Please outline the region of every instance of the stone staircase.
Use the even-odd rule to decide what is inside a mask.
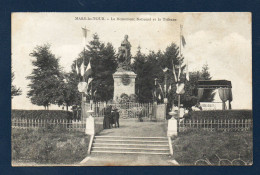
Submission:
[[[170,149],[168,139],[167,137],[139,137],[119,136],[95,136],[93,140],[91,151],[91,153],[100,153],[121,154],[145,154],[170,155]]]

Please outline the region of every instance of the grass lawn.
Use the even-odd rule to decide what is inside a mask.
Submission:
[[[84,159],[87,155],[87,151],[89,142],[89,137],[82,132],[68,131],[67,130],[55,129],[47,130],[49,129],[30,130],[16,129],[12,129],[12,157],[13,165],[21,163],[46,164],[71,164],[78,163]]]
[[[231,160],[238,158],[240,154],[241,159],[248,162],[253,162],[253,140],[252,131],[238,132],[218,132],[196,131],[189,131],[191,132],[182,133],[177,137],[173,140],[173,144],[174,158],[179,164],[184,165],[194,165],[195,161],[199,159],[206,158],[213,164],[216,165],[218,164],[219,160],[216,155],[223,159],[227,159]],[[223,162],[223,164],[228,165],[230,162]]]

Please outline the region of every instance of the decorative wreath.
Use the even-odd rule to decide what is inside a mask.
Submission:
[[[123,74],[121,80],[124,86],[125,85],[129,85],[131,80],[130,79],[129,75],[127,74]]]

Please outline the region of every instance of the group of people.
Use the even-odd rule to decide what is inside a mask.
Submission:
[[[116,128],[117,126],[119,129],[119,113],[117,108],[115,107],[111,107],[113,106],[109,105],[104,109],[104,113],[103,128],[105,129],[109,129],[113,127],[114,124]]]

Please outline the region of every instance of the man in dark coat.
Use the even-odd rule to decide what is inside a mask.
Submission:
[[[114,126],[119,128],[119,113],[117,109],[116,108],[112,110],[111,119],[110,123],[113,128],[113,124],[114,124],[116,125]]]
[[[110,128],[110,124],[111,112],[112,106],[107,106],[105,109],[104,113],[103,128],[105,129],[109,129]]]

